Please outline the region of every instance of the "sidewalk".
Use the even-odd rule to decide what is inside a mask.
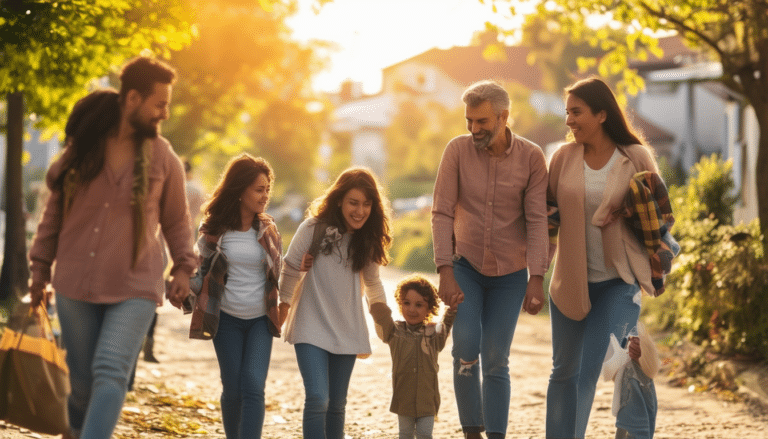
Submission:
[[[221,387],[215,354],[210,341],[189,340],[188,335],[188,316],[167,304],[159,310],[155,352],[161,363],[153,364],[139,360],[135,391],[130,394],[114,437],[151,439],[173,437],[224,438],[218,403]],[[746,404],[720,401],[708,394],[690,393],[685,389],[669,387],[662,376],[656,381],[659,406],[656,438],[768,438],[768,412]],[[544,438],[546,391],[551,365],[550,331],[548,317],[523,314],[519,320],[510,358],[512,382],[508,438]],[[346,419],[346,433],[349,438],[397,438],[397,416],[388,411],[391,393],[390,362],[388,347],[378,340],[371,330],[373,355],[356,363],[349,390]],[[275,339],[273,349],[266,394],[267,408],[263,438],[300,438],[304,391],[292,346]],[[451,340],[440,356],[440,388],[442,403],[434,431],[434,438],[461,438],[452,382]],[[593,438],[612,438],[615,431],[610,411],[613,383],[599,382],[587,437]],[[390,294],[402,272],[387,267],[382,272],[386,289]],[[23,434],[16,429],[0,427],[0,437],[10,439],[47,436]]]

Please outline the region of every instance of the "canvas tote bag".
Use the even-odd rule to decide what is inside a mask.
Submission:
[[[0,338],[0,419],[35,432],[53,435],[65,433],[69,430],[67,407],[67,400],[70,392],[69,371],[65,361],[65,351],[58,346],[53,334],[49,317],[43,305],[35,307],[19,306]]]

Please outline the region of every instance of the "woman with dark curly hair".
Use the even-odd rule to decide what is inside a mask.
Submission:
[[[272,168],[264,159],[242,154],[230,161],[219,184],[204,211],[205,216],[201,226],[198,247],[203,260],[201,271],[211,270],[212,274],[207,283],[201,282],[203,276],[197,276],[190,286],[198,292],[205,286],[209,289],[209,300],[219,300],[218,320],[214,316],[211,322],[198,322],[193,318],[190,336],[197,338],[212,338],[219,364],[223,389],[221,397],[222,419],[227,439],[237,439],[243,437],[260,437],[265,413],[265,386],[271,354],[273,336],[279,337],[277,302],[277,285],[282,262],[281,237],[271,216],[265,213],[274,180]]]
[[[371,171],[365,168],[352,168],[343,172],[325,194],[314,201],[308,210],[308,217],[297,229],[285,256],[279,291],[281,322],[287,317],[285,340],[294,345],[305,388],[305,403],[303,419],[304,438],[340,439],[344,438],[344,421],[347,389],[357,355],[369,355],[371,351],[364,313],[362,295],[364,291],[369,305],[387,302],[378,268],[388,262],[387,250],[391,241],[387,201]],[[320,242],[317,254],[309,254],[313,242]]]

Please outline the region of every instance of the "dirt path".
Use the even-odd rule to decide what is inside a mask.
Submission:
[[[216,359],[211,342],[187,339],[188,318],[167,304],[161,308],[156,335],[156,355],[162,363],[156,364],[139,361],[135,391],[130,393],[115,438],[168,438],[175,429],[177,437],[224,438],[217,401],[221,390]],[[690,393],[685,389],[669,387],[659,378],[657,384],[659,407],[656,438],[768,438],[768,411],[747,404],[723,402],[708,394]],[[545,398],[551,363],[550,329],[547,317],[534,317],[523,314],[519,321],[511,352],[512,390],[508,438],[544,438]],[[357,361],[352,377],[347,406],[346,433],[349,438],[391,438],[397,436],[397,417],[388,411],[391,392],[389,349],[371,331],[373,354],[370,358]],[[263,438],[300,438],[304,391],[292,346],[275,339],[267,387],[267,407]],[[434,431],[434,438],[461,437],[452,383],[450,341],[440,357],[440,375],[442,404]],[[612,439],[615,429],[610,409],[613,383],[600,382],[598,388],[586,437]],[[0,437],[11,439],[43,436],[24,433],[12,427],[0,426]],[[390,293],[401,273],[388,267],[383,273],[386,290]]]

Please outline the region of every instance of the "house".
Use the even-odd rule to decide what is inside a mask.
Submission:
[[[348,82],[343,84],[338,103],[330,129],[334,132],[342,132],[351,134],[353,164],[370,166],[382,178],[387,158],[385,139],[385,131],[403,102],[411,102],[423,108],[435,104],[449,110],[462,106],[461,95],[469,84],[484,79],[493,79],[503,83],[517,83],[532,91],[529,104],[543,114],[558,111],[557,103],[562,104],[562,97],[540,92],[542,75],[538,67],[527,65],[528,48],[519,47],[505,47],[503,59],[489,60],[484,58],[482,45],[444,49],[434,48],[383,69],[382,91],[375,96],[363,96],[359,84]],[[563,138],[565,131],[539,130],[528,136],[533,141],[543,145]]]
[[[629,63],[645,79],[646,87],[638,95],[630,100],[629,105],[634,113],[654,126],[674,136],[664,152],[656,150],[672,164],[687,172],[702,156],[717,153],[725,160],[731,159],[733,163],[733,176],[736,190],[740,193],[740,201],[734,213],[735,222],[747,222],[757,217],[757,199],[755,181],[755,171],[759,132],[753,110],[745,102],[743,98],[723,85],[718,79],[722,74],[721,63],[710,60],[702,52],[686,47],[680,38],[672,36],[659,39],[659,44],[664,52],[663,58],[653,58],[649,61]]]

